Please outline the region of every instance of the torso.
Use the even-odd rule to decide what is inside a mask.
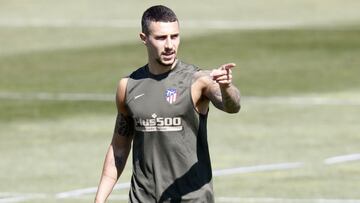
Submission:
[[[164,200],[180,200],[190,202],[213,202],[211,179],[211,170],[210,159],[208,150],[206,129],[207,109],[206,101],[202,101],[201,94],[194,90],[197,86],[192,86],[192,79],[198,68],[179,61],[175,68],[169,72],[159,75],[153,75],[147,70],[146,66],[139,69],[130,76],[127,82],[125,106],[127,113],[135,120],[135,134],[133,142],[133,167],[132,188],[130,192],[130,198],[132,202],[160,202]],[[199,106],[205,106],[205,108],[197,108],[198,102],[205,102]]]

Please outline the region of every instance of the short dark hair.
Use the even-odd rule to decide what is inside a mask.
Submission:
[[[149,33],[149,28],[150,22],[174,22],[178,21],[176,14],[169,8],[165,6],[161,5],[157,5],[149,8],[143,13],[142,20],[141,19],[142,32],[146,34],[147,36]]]

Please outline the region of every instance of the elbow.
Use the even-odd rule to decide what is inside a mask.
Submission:
[[[234,114],[239,112],[241,108],[240,95],[241,94],[239,94],[235,96],[231,101],[227,102],[224,104],[225,110],[227,113]]]
[[[241,107],[241,106],[239,103],[238,105],[231,107],[233,108],[226,109],[226,112],[232,114],[238,113],[240,111]]]
[[[233,113],[238,113],[240,111],[241,107],[241,105],[239,104],[236,109]]]

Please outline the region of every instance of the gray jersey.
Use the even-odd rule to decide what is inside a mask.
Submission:
[[[194,73],[198,71],[197,67],[178,61],[177,65],[169,72],[159,75],[152,75],[148,70],[147,66],[138,69],[129,76],[126,93],[126,107],[135,124],[135,134],[133,142],[133,173],[131,181],[130,202],[150,203],[155,202],[207,202],[214,202],[213,196],[211,167],[207,139],[207,131],[206,127],[207,115],[200,114],[195,110],[191,95],[191,84]]]

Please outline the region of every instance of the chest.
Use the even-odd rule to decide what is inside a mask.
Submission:
[[[191,100],[190,88],[190,84],[185,81],[181,80],[175,80],[170,77],[163,80],[159,81],[148,78],[140,80],[131,81],[130,87],[128,88],[127,95],[127,106],[129,112],[133,117],[147,119],[145,118],[164,117],[180,117],[184,115],[193,106]]]

